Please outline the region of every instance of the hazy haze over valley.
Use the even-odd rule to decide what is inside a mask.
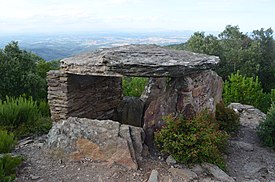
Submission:
[[[176,44],[184,42],[192,35],[193,31],[173,31],[169,32],[149,32],[145,33],[139,32],[104,32],[82,33],[71,33],[39,34],[19,34],[0,36],[1,41],[0,44],[1,49],[11,41],[18,41],[20,46],[22,48],[37,54],[46,60],[60,59],[62,58],[71,56],[78,53],[97,49],[102,48],[125,45],[128,44],[154,44],[161,45]]]

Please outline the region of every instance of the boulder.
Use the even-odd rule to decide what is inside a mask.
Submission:
[[[258,109],[253,106],[249,105],[246,105],[238,103],[232,103],[227,106],[232,109],[237,113],[240,115],[240,124],[243,126],[249,127],[251,129],[256,129],[260,122],[264,120],[266,118],[266,114],[265,114]]]
[[[146,141],[150,148],[152,146],[153,134],[156,130],[160,129],[164,124],[163,117],[170,114],[175,115],[181,114],[188,118],[192,118],[198,113],[207,108],[210,112],[215,113],[215,105],[221,101],[222,91],[222,78],[218,76],[215,72],[209,70],[189,75],[184,77],[172,78],[169,80],[164,81],[162,77],[161,80],[155,79],[150,81],[148,86],[143,95],[142,98],[146,98],[145,103],[149,106],[145,108],[144,119],[144,129],[146,133]]]
[[[144,138],[144,133],[142,129],[134,126],[122,125],[120,123],[109,120],[95,120],[83,118],[70,117],[66,120],[54,124],[48,135],[47,147],[53,150],[58,149],[62,149],[71,160],[78,161],[86,159],[108,162],[109,164],[113,164],[113,163],[121,165],[129,169],[137,169],[138,167],[137,157],[141,158]]]
[[[125,96],[127,97],[123,97],[123,99],[117,108],[115,114],[114,120],[116,120],[120,122],[121,123],[134,126],[141,127],[143,126],[143,110],[144,104],[142,100],[137,97],[129,97]]]

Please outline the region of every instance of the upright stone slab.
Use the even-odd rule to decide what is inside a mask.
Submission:
[[[160,79],[152,79],[146,89],[142,96],[147,106],[145,109],[144,120],[144,128],[147,137],[146,141],[149,146],[152,146],[153,136],[154,132],[159,129],[164,125],[163,117],[170,114],[175,115],[183,115],[187,118],[191,118],[193,117],[204,109],[207,109],[214,114],[216,104],[221,101],[222,93],[222,78],[218,76],[215,72],[211,71],[201,71],[203,72],[187,75],[189,76],[167,79],[165,82],[162,78]]]

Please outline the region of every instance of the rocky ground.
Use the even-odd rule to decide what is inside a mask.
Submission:
[[[16,182],[38,181],[55,182],[88,181],[103,182],[144,181],[157,182],[196,181],[201,182],[230,181],[245,182],[267,182],[265,181],[275,182],[275,152],[262,146],[256,134],[256,127],[261,119],[266,116],[259,111],[249,106],[235,104],[232,107],[241,114],[241,128],[237,135],[230,140],[226,157],[228,168],[226,174],[216,166],[206,163],[189,167],[175,163],[172,158],[164,159],[161,157],[151,157],[153,156],[144,157],[142,161],[139,161],[139,170],[133,170],[127,169],[121,166],[87,159],[76,162],[65,159],[62,154],[57,151],[53,152],[44,148],[47,139],[46,135],[35,138],[28,138],[20,141],[14,153],[23,155],[26,159],[18,171]]]

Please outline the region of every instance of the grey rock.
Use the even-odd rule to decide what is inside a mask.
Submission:
[[[265,165],[258,162],[247,162],[244,166],[244,168],[248,174],[254,174],[258,172],[263,169],[266,169],[266,166]]]
[[[210,56],[186,51],[169,49],[154,45],[126,45],[128,46],[115,47],[82,54],[61,60],[61,70],[67,73],[87,75],[118,76],[124,75],[129,76],[163,77],[177,77],[187,75],[202,70],[206,70],[211,68],[219,62],[219,58],[215,56]]]
[[[200,166],[202,165],[196,164],[190,169],[198,175],[201,175],[205,172],[203,168]]]
[[[84,159],[89,159],[99,161],[107,161],[111,164],[116,163],[131,169],[137,169],[138,167],[137,160],[142,154],[144,138],[144,132],[141,128],[125,125],[121,125],[120,123],[109,120],[96,120],[71,117],[58,123],[54,123],[53,128],[49,131],[47,145],[49,150],[61,149],[65,152],[64,156],[69,156],[70,159],[78,161]]]
[[[257,179],[252,179],[254,180],[247,180],[243,182],[261,182]]]
[[[248,151],[253,151],[254,149],[253,145],[242,141],[230,141],[231,144],[235,145],[243,150]]]
[[[115,114],[115,119],[113,120],[117,120],[121,123],[134,126],[141,127],[143,126],[143,110],[144,104],[142,100],[136,97],[123,97],[123,99],[117,108]]]
[[[31,180],[38,180],[40,177],[41,176],[30,175]]]
[[[141,160],[144,152],[146,152],[143,150],[146,150],[146,145],[144,144],[145,138],[145,133],[143,129],[141,127],[129,126],[131,138],[132,140],[133,146],[137,160]]]
[[[184,181],[193,181],[197,179],[198,179],[198,178],[197,174],[190,170],[191,169],[185,168],[181,169],[177,168],[170,168],[168,171],[172,174],[173,178],[177,178],[175,179],[179,178]]]
[[[152,170],[149,178],[147,182],[159,182],[159,174],[157,170]]]
[[[166,160],[166,162],[168,165],[172,165],[177,163],[175,159],[170,155],[169,155]]]
[[[238,103],[231,103],[228,107],[233,109],[236,112],[240,114],[240,123],[242,126],[246,126],[252,129],[256,129],[260,122],[263,121],[266,117],[266,115],[258,109],[252,106],[248,105],[246,105]]]
[[[232,177],[228,176],[225,172],[218,167],[212,164],[208,163],[203,163],[202,166],[204,168],[218,180],[225,182],[235,182],[235,181]]]

